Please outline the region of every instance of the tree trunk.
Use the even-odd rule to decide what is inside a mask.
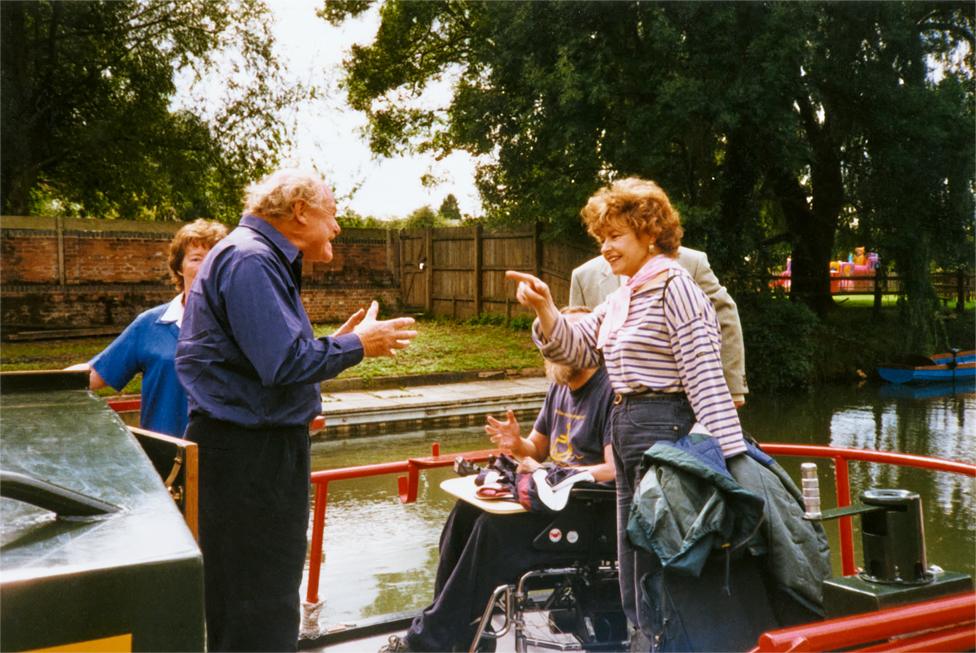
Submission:
[[[3,153],[0,163],[0,199],[2,211],[9,215],[27,215],[29,208],[29,194],[36,177],[36,169],[33,164],[30,132],[32,121],[30,116],[33,84],[30,78],[27,58],[29,49],[26,45],[25,2],[4,3],[0,17],[2,24],[0,35],[0,57],[3,61],[2,78],[0,85],[0,105],[3,117],[0,133],[0,147]]]
[[[753,245],[748,242],[755,222],[754,191],[760,175],[755,153],[755,131],[747,127],[740,127],[729,134],[723,167],[720,215],[720,228],[724,242],[722,247],[709,252],[709,257],[714,259],[713,266],[730,273],[734,276],[745,271],[741,253],[753,250]]]
[[[796,173],[791,171],[781,171],[775,183],[793,239],[791,298],[807,304],[822,318],[833,305],[831,293],[829,264],[832,257],[834,241],[840,213],[844,200],[844,189],[841,168],[840,149],[832,131],[833,121],[830,112],[821,118],[814,109],[808,97],[802,95],[796,98],[802,125],[811,149],[810,174],[811,202],[807,202],[807,194]]]
[[[792,240],[791,271],[791,299],[806,304],[820,316],[824,316],[833,303],[830,293],[829,265],[835,236],[836,221],[819,216],[808,204],[805,191],[796,178],[782,171],[773,182],[782,207]]]
[[[901,304],[900,318],[907,327],[908,338],[904,344],[905,348],[904,353],[930,354],[933,348],[950,347],[956,343],[939,342],[941,334],[936,334],[933,318],[938,309],[938,299],[932,286],[929,267],[931,259],[931,249],[930,240],[927,234],[920,234],[912,247],[895,252],[905,300]]]

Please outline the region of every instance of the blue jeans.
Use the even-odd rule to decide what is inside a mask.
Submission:
[[[657,570],[661,566],[655,555],[631,544],[626,531],[633,495],[640,480],[637,476],[642,454],[658,440],[674,441],[688,434],[695,420],[693,411],[684,394],[645,393],[617,398],[610,414],[613,449],[616,471],[617,505],[617,541],[621,597],[624,611],[629,621],[640,629],[653,642],[653,634],[650,629],[650,620],[646,617],[642,619],[638,606],[644,605],[642,583],[644,576]]]

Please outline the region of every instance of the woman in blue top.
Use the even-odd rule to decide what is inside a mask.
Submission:
[[[186,395],[175,373],[174,358],[186,297],[199,267],[212,247],[227,234],[226,226],[217,222],[199,219],[179,229],[170,244],[169,253],[170,274],[179,292],[173,300],[143,312],[104,350],[87,363],[73,366],[66,369],[88,369],[90,373],[90,388],[94,390],[108,385],[117,390],[123,389],[137,373],[142,372],[140,424],[142,428],[182,438],[188,420]]]

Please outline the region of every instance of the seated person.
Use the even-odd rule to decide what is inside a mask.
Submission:
[[[382,651],[438,651],[467,650],[475,633],[476,626],[492,593],[498,585],[514,582],[522,573],[545,564],[570,561],[563,555],[533,549],[532,540],[553,520],[553,514],[532,512],[501,515],[489,514],[464,501],[458,501],[448,518],[441,535],[433,601],[415,620],[404,637],[392,636]],[[548,457],[557,464],[589,471],[597,482],[613,481],[615,475],[608,418],[612,394],[605,368],[575,369],[546,361],[546,373],[552,382],[532,431],[527,438],[521,437],[519,426],[511,410],[503,421],[489,416],[486,431],[497,446],[520,460],[520,471],[531,471]],[[589,309],[568,308],[563,310],[572,322],[587,313]],[[575,505],[571,501],[564,511],[572,511]]]
[[[104,350],[87,363],[73,365],[66,370],[89,370],[89,386],[93,391],[108,385],[120,392],[139,371],[143,374],[141,394],[140,427],[175,437],[183,437],[188,420],[187,397],[176,375],[174,359],[186,298],[199,268],[210,249],[228,233],[226,227],[218,222],[199,219],[178,230],[170,244],[168,260],[170,275],[179,293],[173,300],[143,312]]]

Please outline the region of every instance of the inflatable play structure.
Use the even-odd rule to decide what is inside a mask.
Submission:
[[[831,294],[842,294],[848,292],[872,292],[874,287],[874,278],[879,262],[878,254],[874,252],[865,252],[865,247],[856,247],[853,253],[848,254],[848,261],[830,261]],[[789,293],[791,282],[791,258],[787,257],[785,270],[779,274],[779,278],[771,282],[771,287],[778,287]]]

